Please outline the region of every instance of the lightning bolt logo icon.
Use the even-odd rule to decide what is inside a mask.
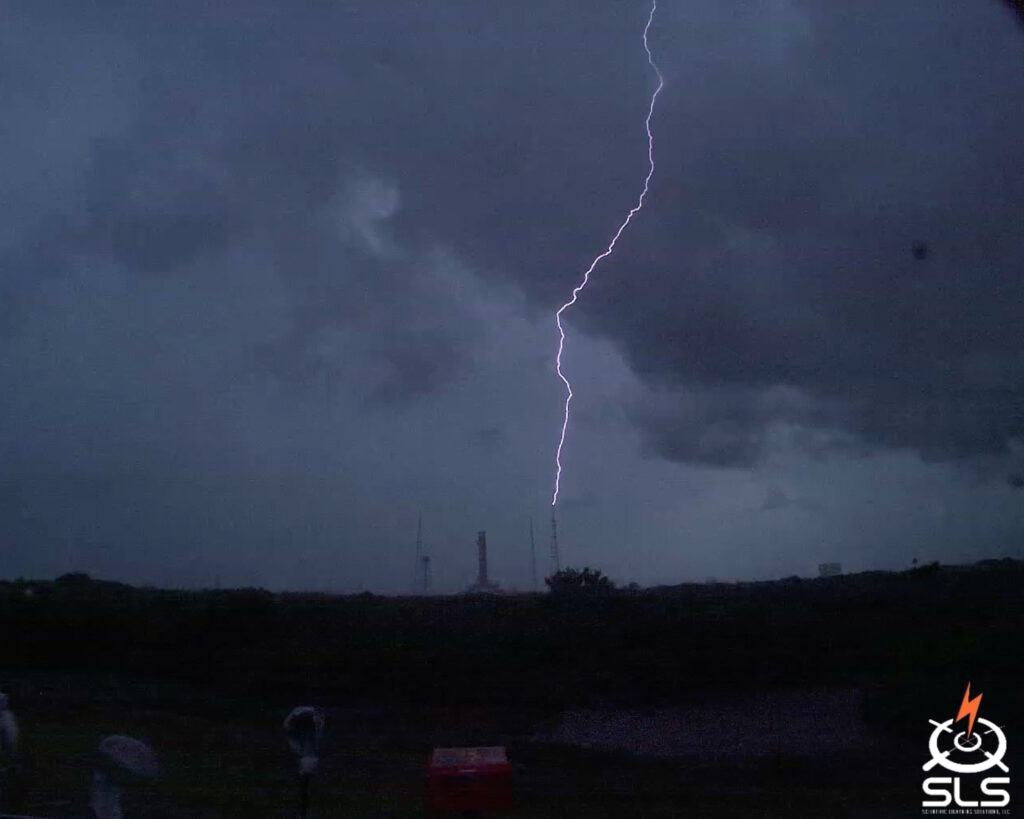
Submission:
[[[969,717],[967,736],[970,736],[976,717],[982,694],[977,695],[974,699],[970,699],[970,682],[968,682],[964,696],[955,721],[953,722],[957,722],[966,716]]]
[[[564,406],[564,416],[560,439],[556,453],[556,471],[552,505],[557,505],[560,479],[562,470],[561,455],[565,440],[569,416],[569,408],[573,395],[571,384],[562,369],[562,357],[565,341],[565,334],[561,319],[564,312],[576,302],[580,292],[585,288],[592,273],[600,261],[612,254],[617,241],[636,213],[641,210],[654,172],[653,145],[653,136],[650,124],[657,98],[664,85],[664,79],[653,58],[648,41],[648,35],[657,7],[656,0],[652,0],[652,5],[648,19],[643,32],[643,42],[649,64],[657,76],[657,85],[651,97],[645,124],[648,140],[648,152],[649,168],[638,202],[630,211],[614,235],[605,251],[593,259],[580,284],[573,289],[571,299],[560,307],[556,314],[556,322],[559,333],[559,342],[556,360],[556,371],[565,386],[567,393]]]

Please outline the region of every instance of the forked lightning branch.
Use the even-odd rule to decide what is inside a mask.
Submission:
[[[595,257],[586,271],[580,284],[573,289],[570,300],[561,306],[556,314],[556,322],[559,333],[559,341],[556,359],[556,370],[566,389],[563,424],[556,454],[556,472],[552,502],[552,506],[557,505],[562,467],[561,456],[565,441],[568,424],[570,403],[573,397],[571,385],[562,368],[562,357],[565,341],[565,334],[561,319],[564,312],[570,307],[575,304],[580,293],[586,286],[592,273],[600,261],[611,255],[619,238],[634,216],[642,208],[654,170],[653,147],[653,137],[650,124],[657,98],[664,85],[664,79],[653,58],[648,41],[648,35],[657,7],[656,0],[653,0],[648,19],[643,32],[643,43],[649,64],[657,76],[657,85],[651,97],[645,124],[648,142],[649,169],[638,202],[630,211],[614,235],[605,251]]]

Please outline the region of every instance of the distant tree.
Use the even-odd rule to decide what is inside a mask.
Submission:
[[[615,589],[614,583],[599,570],[588,567],[578,570],[568,567],[545,579],[545,583],[554,594],[594,594],[607,593]]]
[[[98,586],[89,575],[83,572],[75,572],[62,575],[54,581],[53,588],[59,594],[74,597],[88,596],[98,591]]]
[[[911,575],[919,577],[928,577],[938,575],[941,571],[941,567],[939,561],[934,561],[927,564],[917,566],[910,571]]]
[[[92,582],[92,578],[87,573],[81,572],[65,573],[57,578],[55,582],[59,585],[64,586],[87,586]]]

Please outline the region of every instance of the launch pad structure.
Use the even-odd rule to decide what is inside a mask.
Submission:
[[[467,594],[500,594],[500,587],[495,583],[490,581],[488,575],[487,552],[486,531],[480,530],[477,537],[478,561],[478,576],[476,582],[466,589]]]
[[[423,544],[422,515],[418,520],[413,574],[410,592],[415,595],[430,594],[432,582],[431,556],[427,552]],[[486,530],[479,530],[476,538],[478,568],[476,580],[464,590],[466,594],[500,594],[505,593],[498,582],[492,581],[489,575]],[[533,521],[531,517],[529,525],[530,565],[530,590],[534,592],[538,591],[538,570]],[[554,514],[551,515],[550,559],[552,572],[559,572],[560,564],[557,524]]]
[[[414,565],[412,587],[412,594],[429,594],[431,587],[431,557],[424,551],[422,532],[422,515],[418,519],[415,560]]]

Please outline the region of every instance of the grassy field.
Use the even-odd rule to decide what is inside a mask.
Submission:
[[[74,577],[52,582],[0,582],[0,626],[7,664],[0,678],[23,727],[23,755],[9,775],[8,811],[56,818],[84,815],[94,750],[105,735],[124,733],[150,742],[161,760],[163,776],[126,796],[127,817],[279,817],[295,815],[298,781],[280,724],[292,705],[316,704],[327,712],[321,774],[314,783],[313,817],[423,817],[426,761],[432,746],[505,744],[515,768],[515,817],[890,817],[920,815],[921,764],[927,759],[928,718],[954,715],[967,681],[986,696],[983,712],[1007,728],[1011,770],[1019,769],[1024,690],[1022,566],[1009,562],[805,581],[669,588],[595,598],[395,598],[272,594],[258,590],[183,592],[137,589]],[[627,709],[667,707],[699,707],[704,732],[720,712],[733,714],[731,750],[714,758],[695,755],[655,759],[604,748],[557,744],[551,728],[572,708],[607,709],[609,725]],[[768,691],[813,692],[855,691],[854,718],[873,737],[870,747],[844,742],[843,729],[821,725],[837,735],[828,752],[744,752],[742,730],[763,748],[764,720],[725,704],[727,698]]]
[[[887,812],[907,803],[909,788],[893,768],[862,757],[850,756],[812,760],[782,756],[756,760],[649,760],[618,753],[531,742],[521,714],[477,709],[457,714],[427,710],[414,716],[385,712],[328,714],[321,773],[313,789],[313,817],[425,817],[423,794],[426,757],[434,742],[504,742],[516,767],[514,817],[700,816],[705,817],[797,816],[910,816],[906,811]],[[93,751],[100,737],[108,733],[125,733],[148,740],[159,752],[163,776],[126,794],[126,815],[153,817],[282,817],[295,815],[297,788],[294,762],[285,746],[277,713],[253,714],[249,720],[221,720],[110,706],[78,706],[64,715],[24,712],[22,721],[27,738],[21,792],[10,810],[45,816],[82,815]],[[544,722],[538,713],[531,725]]]

